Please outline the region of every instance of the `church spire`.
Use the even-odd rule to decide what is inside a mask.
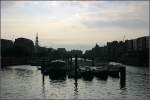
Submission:
[[[36,33],[36,35],[35,46],[38,47],[39,46],[38,42],[39,44],[38,37],[38,33]]]

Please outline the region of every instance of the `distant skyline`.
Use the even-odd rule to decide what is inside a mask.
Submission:
[[[68,50],[73,49],[79,49],[84,50],[91,49],[97,42],[101,46],[106,44],[106,42],[116,40],[121,41],[125,35],[125,39],[131,39],[143,36],[149,36],[149,1],[1,1],[1,38],[13,40],[16,38],[22,37],[30,39],[35,42],[36,33],[38,32],[39,38],[39,44],[42,46],[56,48],[63,47]]]

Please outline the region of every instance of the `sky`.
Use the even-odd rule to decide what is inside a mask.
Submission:
[[[149,1],[1,1],[1,38],[13,40],[13,41],[17,38],[22,37],[30,39],[34,42],[36,34],[38,31],[39,41],[39,45],[47,47],[57,48],[62,47],[66,48],[68,50],[75,49],[79,49],[83,50],[90,49],[95,46],[96,43],[103,47],[106,43],[115,40],[122,41],[125,35],[125,39],[132,39],[143,36],[149,36]]]

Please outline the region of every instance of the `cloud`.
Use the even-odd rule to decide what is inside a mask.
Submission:
[[[44,39],[47,38],[47,44],[54,42],[58,44],[68,44],[66,43],[75,44],[86,45],[90,44],[94,44],[97,42],[106,42],[109,40],[120,39],[122,36],[121,32],[126,32],[126,37],[128,38],[148,34],[149,28],[149,5],[148,1],[110,1],[53,1],[2,1],[1,8],[1,25],[2,33],[16,33],[16,37],[22,36],[22,33],[29,33],[24,36],[34,39],[36,31],[37,33],[38,31],[40,36],[41,42],[46,40]],[[134,32],[136,34],[130,34]],[[6,38],[10,37],[5,36]]]
[[[107,19],[103,20],[99,19],[100,20],[93,20],[95,19],[91,20],[84,20],[82,23],[89,28],[108,28],[106,29],[113,28],[117,28],[130,29],[134,29],[132,30],[139,29],[148,29],[149,22],[141,19],[129,19],[125,18],[127,19],[113,20],[113,16],[112,19],[105,20]]]
[[[145,4],[146,3],[140,4],[132,4],[132,6],[129,2],[125,5],[120,3],[120,5],[114,4],[118,7],[113,7],[115,6],[111,4],[108,9],[98,8],[100,9],[96,11],[98,12],[94,12],[88,13],[82,16],[82,23],[89,28],[103,28],[107,27],[108,29],[112,27],[112,28],[116,28],[131,29],[135,30],[136,29],[148,29],[149,21],[149,5]],[[128,4],[130,5],[127,5]]]

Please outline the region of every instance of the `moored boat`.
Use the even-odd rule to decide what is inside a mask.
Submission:
[[[43,71],[47,73],[54,72],[64,72],[65,74],[66,70],[65,63],[66,65],[65,61],[61,60],[52,60],[51,62],[47,62],[43,63],[42,68]]]

